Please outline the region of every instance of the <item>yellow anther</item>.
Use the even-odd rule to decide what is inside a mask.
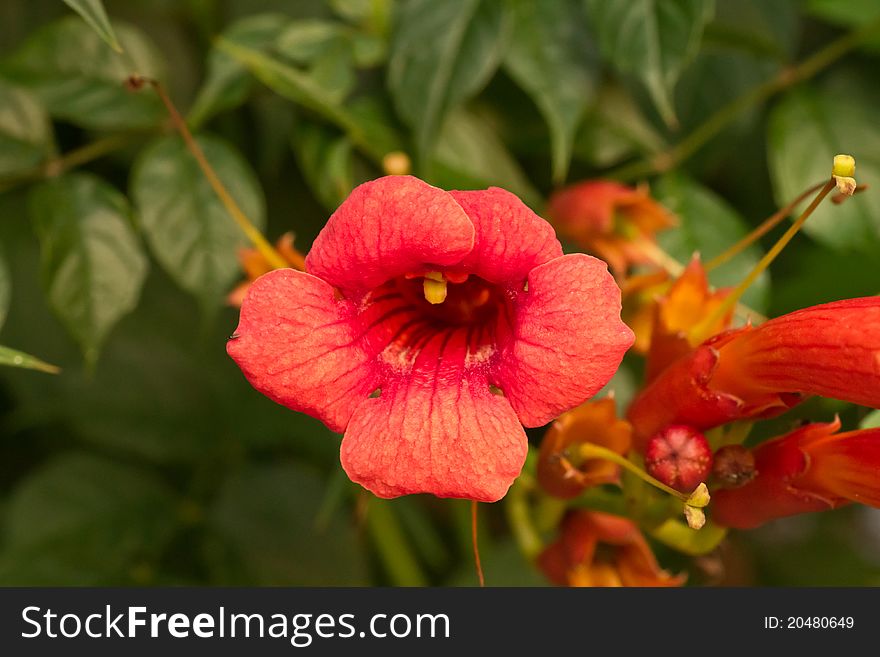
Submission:
[[[834,157],[833,166],[833,176],[853,177],[855,172],[855,160],[852,156],[844,154],[839,154]]]
[[[424,275],[423,286],[424,296],[429,303],[436,305],[444,302],[447,295],[447,282],[441,272],[429,272]]]
[[[405,175],[410,173],[411,169],[411,161],[408,155],[401,151],[393,151],[388,153],[383,157],[382,166],[385,173],[389,175]]]
[[[854,178],[855,168],[855,161],[852,156],[844,154],[839,154],[834,157],[832,175],[836,184],[838,191],[847,196],[852,196],[857,188],[857,184]]]

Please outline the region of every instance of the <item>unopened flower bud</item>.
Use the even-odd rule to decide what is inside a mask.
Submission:
[[[727,445],[718,449],[714,454],[713,475],[721,487],[731,489],[740,487],[752,480],[756,476],[755,459],[751,451],[740,445]]]
[[[712,468],[712,452],[704,435],[691,427],[680,425],[673,425],[654,435],[647,443],[645,454],[645,464],[647,472],[663,483],[677,490],[688,493],[707,478]]]

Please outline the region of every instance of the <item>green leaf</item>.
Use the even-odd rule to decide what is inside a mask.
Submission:
[[[681,72],[698,51],[704,26],[711,19],[714,9],[714,0],[586,0],[586,6],[597,36],[602,54],[620,71],[638,76],[649,92],[657,109],[667,124],[674,125],[676,121],[672,100],[672,91]]]
[[[282,62],[255,49],[242,46],[226,39],[219,39],[218,48],[246,66],[261,82],[280,95],[314,111],[347,131],[355,129],[351,117],[340,105],[338,90],[326,88],[319,80],[309,73]]]
[[[449,116],[438,139],[430,181],[441,188],[452,189],[484,189],[489,186],[500,186],[517,195],[527,204],[534,208],[539,207],[541,196],[531,184],[490,124],[479,116],[460,108]]]
[[[808,13],[825,20],[835,25],[857,29],[880,17],[880,4],[875,0],[849,0],[843,3],[836,0],[807,0],[806,9]],[[865,48],[874,52],[880,51],[880,35],[875,31],[874,35],[865,42]]]
[[[70,8],[77,12],[90,27],[114,50],[118,53],[122,53],[123,50],[117,38],[101,1],[99,0],[63,0]]]
[[[857,161],[856,180],[869,183],[880,180],[880,131],[871,104],[860,101],[859,97],[847,97],[844,103],[837,94],[804,88],[789,95],[773,109],[768,122],[768,158],[776,201],[783,206],[809,186],[828,179],[834,155],[844,152],[853,155]],[[880,196],[869,191],[849,199],[839,206],[826,202],[820,205],[805,224],[803,230],[825,245],[836,249],[875,252],[880,245]],[[808,205],[806,200],[794,213],[798,214]]]
[[[60,369],[37,358],[28,354],[0,345],[0,365],[28,369],[36,370],[48,373],[58,373]]]
[[[663,139],[645,118],[631,96],[623,89],[616,85],[606,84],[600,89],[593,111],[582,123],[574,144],[574,157],[583,160],[596,167],[610,167],[634,153],[655,153],[661,151],[665,144]]]
[[[220,584],[282,585],[310,586],[359,585],[365,582],[362,554],[353,527],[341,513],[335,513],[320,531],[315,525],[325,485],[316,473],[299,465],[279,463],[270,465],[250,465],[223,483],[208,519],[208,525],[221,541],[208,546],[208,559],[214,582]]]
[[[0,555],[0,582],[4,585],[87,585],[131,583],[133,570],[141,563],[153,558],[171,536],[176,520],[175,499],[166,485],[145,470],[87,454],[73,453],[57,457],[25,479],[13,493],[7,512],[5,549]]]
[[[207,65],[207,75],[188,115],[188,121],[194,129],[216,114],[236,107],[245,101],[251,90],[252,80],[246,67],[243,63],[220,48],[214,47],[210,52]],[[277,14],[257,14],[236,22],[223,32],[222,39],[249,48],[258,50],[266,48],[273,44],[289,22],[289,17]]]
[[[24,89],[12,85],[0,79],[0,176],[34,167],[44,161],[53,151],[53,136],[50,120],[44,107],[34,95]]]
[[[675,173],[662,177],[653,191],[655,197],[678,217],[679,225],[658,235],[658,242],[665,250],[682,263],[687,263],[694,253],[699,252],[704,262],[718,255],[746,235],[749,231],[749,226],[737,212],[713,192],[683,174]],[[740,282],[759,260],[762,254],[758,247],[752,246],[709,273],[710,282],[717,287],[733,286]],[[743,302],[760,313],[766,309],[769,292],[769,276],[765,271],[744,295]]]
[[[354,188],[353,155],[352,143],[348,137],[329,127],[316,123],[305,121],[299,121],[295,130],[292,146],[301,171],[318,199],[328,209],[335,210]]]
[[[392,42],[388,70],[388,84],[399,115],[414,129],[416,152],[425,162],[430,157],[435,138],[443,123],[446,114],[477,93],[488,81],[498,66],[502,48],[504,22],[503,3],[492,0],[447,0],[441,3],[430,0],[412,0],[401,6]]]
[[[595,76],[590,54],[590,40],[584,28],[584,21],[577,5],[568,0],[546,3],[537,3],[530,0],[515,0],[513,7],[513,34],[504,59],[505,68],[511,76],[532,98],[547,122],[551,134],[552,172],[554,181],[558,183],[565,179],[570,161],[575,133],[585,110],[594,94]]]
[[[163,66],[160,54],[155,47],[138,28],[121,23],[116,26],[120,38],[126,45],[126,57],[119,56],[87,25],[74,16],[53,23],[37,31],[0,68],[4,75],[38,95],[53,116],[91,129],[108,129],[139,128],[157,125],[165,118],[165,111],[158,97],[148,89],[137,92],[128,91],[123,83],[133,73],[159,79],[163,78]]]
[[[171,136],[156,141],[143,152],[133,167],[131,179],[131,193],[150,247],[161,265],[182,288],[198,297],[204,309],[210,311],[218,306],[231,285],[240,274],[237,252],[238,248],[247,245],[246,239],[209,184],[194,158],[179,138]],[[261,229],[265,226],[265,204],[261,188],[251,168],[233,147],[220,139],[203,135],[196,139],[219,178],[253,224]]]
[[[33,190],[31,198],[31,213],[41,245],[42,275],[50,306],[79,344],[88,363],[93,364],[108,333],[120,318],[136,306],[147,269],[147,261],[131,224],[131,212],[126,198],[111,186],[93,175],[77,173],[67,175],[43,184]]]

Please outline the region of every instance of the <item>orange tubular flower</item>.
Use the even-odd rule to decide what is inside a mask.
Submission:
[[[228,306],[240,307],[245,296],[252,282],[264,274],[274,269],[257,248],[241,248],[238,255],[242,268],[248,278],[234,288],[227,297]],[[291,231],[282,235],[276,243],[276,249],[283,258],[291,267],[302,271],[305,267],[303,254],[294,247],[294,235]]]
[[[563,414],[553,423],[542,441],[537,468],[537,476],[540,484],[548,493],[559,498],[568,499],[576,496],[589,487],[601,484],[619,482],[620,467],[604,459],[585,459],[578,453],[578,445],[585,443],[596,444],[623,455],[630,449],[632,428],[626,420],[617,419],[614,398],[606,397],[595,401],[589,401],[574,409]]]
[[[684,575],[675,576],[661,569],[644,537],[634,523],[627,519],[599,512],[577,510],[569,513],[563,521],[559,538],[542,552],[537,559],[538,566],[550,581],[560,586],[645,587],[670,587],[681,586],[686,579]],[[609,550],[598,550],[600,544],[607,546]]]
[[[634,331],[635,341],[632,348],[635,352],[643,355],[648,353],[651,342],[655,311],[658,298],[668,292],[672,282],[668,273],[662,269],[653,272],[628,276],[620,283],[623,304],[621,318]]]
[[[828,510],[854,501],[880,508],[880,428],[862,430],[836,434],[840,421],[808,425],[789,434],[762,444],[753,451],[757,476],[743,487],[712,493],[712,518],[720,524],[736,528],[753,528],[773,519],[800,513]]]
[[[693,350],[697,345],[689,337],[689,330],[711,316],[729,293],[729,288],[711,292],[706,273],[698,257],[694,257],[679,278],[675,280],[668,292],[655,306],[646,369],[646,378],[649,383],[672,363]],[[711,328],[713,333],[719,333],[729,327],[733,310],[718,319]]]
[[[876,408],[880,406],[880,297],[866,297],[825,304],[801,310],[773,319],[756,328],[748,326],[717,335],[673,363],[639,394],[629,409],[628,418],[633,425],[636,448],[642,449],[650,436],[670,424],[683,424],[703,430],[735,420],[776,415],[800,402],[804,395],[820,395]]]
[[[650,197],[647,189],[630,187],[611,181],[598,180],[579,183],[555,192],[548,203],[547,213],[560,235],[571,240],[587,251],[598,256],[607,262],[616,276],[624,275],[631,264],[650,263],[638,241],[643,240],[653,241],[656,232],[674,226],[675,222],[670,212]]]

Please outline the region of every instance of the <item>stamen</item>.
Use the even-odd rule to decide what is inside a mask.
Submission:
[[[443,303],[447,296],[447,283],[442,273],[438,272],[429,272],[424,275],[423,288],[425,298],[430,304],[435,305]]]

